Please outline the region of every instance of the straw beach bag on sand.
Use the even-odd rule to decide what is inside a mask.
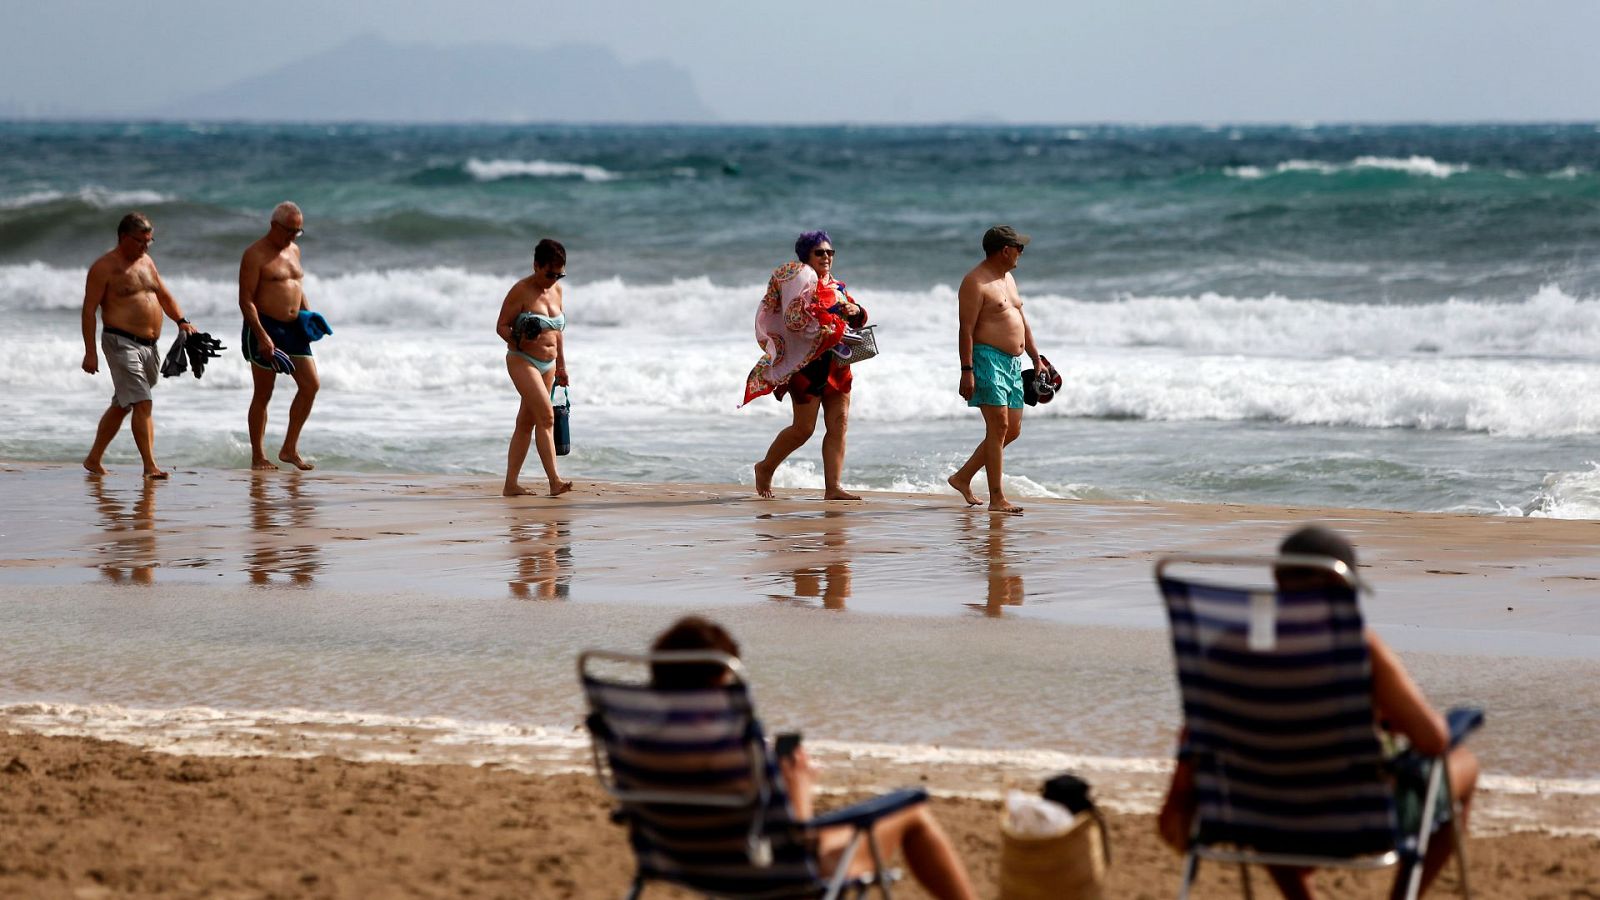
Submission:
[[[1090,815],[1078,815],[1071,828],[1062,834],[1045,837],[1032,837],[1015,834],[1002,814],[1002,838],[1000,868],[1000,900],[1101,900],[1106,871],[1105,837],[1098,819]]]
[[[1043,798],[1026,796],[1013,790],[1001,817],[1000,900],[1100,900],[1110,856],[1104,818],[1088,796],[1089,784],[1068,773],[1047,781]],[[1017,830],[1019,821],[1028,833]]]

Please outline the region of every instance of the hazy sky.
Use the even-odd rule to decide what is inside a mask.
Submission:
[[[97,0],[0,0],[0,113],[60,110],[129,114],[269,69],[367,32],[402,42],[496,42],[538,47],[578,41],[606,45],[627,63],[661,58],[689,69],[704,101],[727,121],[862,122],[960,121],[989,118],[1017,122],[1099,122],[1589,120],[1600,118],[1600,3],[1595,0],[1332,0],[1093,0],[770,2],[766,0],[282,0],[159,0],[153,3]]]

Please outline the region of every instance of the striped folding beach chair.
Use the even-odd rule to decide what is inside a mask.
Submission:
[[[888,869],[870,829],[880,818],[928,800],[923,789],[900,790],[806,821],[795,821],[773,753],[769,750],[738,660],[716,651],[675,651],[638,655],[588,651],[579,656],[578,672],[590,709],[587,721],[597,773],[604,788],[619,802],[612,818],[627,826],[637,868],[628,898],[637,898],[648,881],[676,884],[715,898],[811,898],[862,897],[874,885],[886,899],[898,874]],[[708,689],[660,691],[637,676],[655,664],[708,664],[724,664],[735,674],[730,684]],[[856,829],[832,877],[818,870],[815,846],[818,829],[845,824]],[[853,880],[847,877],[851,861],[864,843],[873,857],[874,873]]]
[[[1187,898],[1201,859],[1238,863],[1245,897],[1252,896],[1247,865],[1375,869],[1401,864],[1409,898],[1417,895],[1424,855],[1435,823],[1448,820],[1450,805],[1444,758],[1418,758],[1402,772],[1386,755],[1375,721],[1370,657],[1357,598],[1364,587],[1343,562],[1320,556],[1240,557],[1164,557],[1155,569],[1168,614],[1186,729],[1182,753],[1194,764],[1197,807],[1178,897]],[[1215,567],[1271,569],[1280,566],[1323,570],[1336,576],[1343,586],[1296,592],[1221,586],[1205,580],[1184,580],[1168,573]],[[1396,778],[1421,778],[1421,810],[1396,810]],[[1454,709],[1449,716],[1452,746],[1482,722],[1482,712]],[[1468,895],[1461,829],[1454,829],[1461,890]]]

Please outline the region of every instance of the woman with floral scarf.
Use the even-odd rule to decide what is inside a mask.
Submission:
[[[840,481],[845,453],[851,371],[832,350],[842,340],[846,327],[860,328],[867,320],[866,312],[846,292],[845,284],[833,277],[834,248],[825,230],[801,233],[794,246],[799,261],[786,263],[774,271],[755,319],[756,338],[764,353],[747,378],[744,404],[769,392],[780,400],[790,395],[794,420],[775,437],[764,459],[753,466],[758,496],[772,498],[772,478],[779,465],[813,435],[820,410],[826,428],[822,450],[826,500],[858,500],[862,498],[843,490]]]

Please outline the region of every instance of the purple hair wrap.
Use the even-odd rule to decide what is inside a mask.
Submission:
[[[831,239],[825,230],[816,230],[801,233],[795,243],[795,251],[800,262],[807,262],[812,251],[822,243],[831,243]]]

